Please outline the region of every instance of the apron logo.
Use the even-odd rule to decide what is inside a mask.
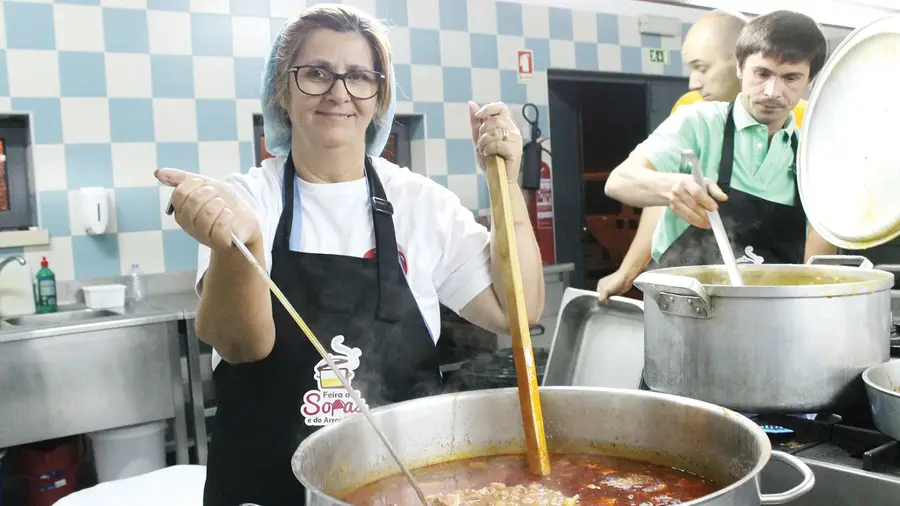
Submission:
[[[747,246],[744,250],[745,254],[739,258],[735,259],[735,263],[740,264],[761,264],[764,262],[764,258],[760,256],[753,253],[754,248],[751,246]]]
[[[314,369],[314,378],[318,387],[306,393],[303,398],[304,402],[301,408],[302,413],[308,426],[324,426],[338,421],[347,416],[360,412],[361,408],[352,399],[326,361],[322,358]],[[344,336],[338,335],[331,340],[331,347],[334,353],[328,354],[340,372],[347,380],[351,389],[355,371],[359,367],[362,351],[358,348],[349,348],[343,344]],[[356,394],[362,396],[357,389]]]
[[[402,270],[404,275],[408,275],[407,265],[407,261],[405,256],[402,251],[398,251],[398,258],[400,262]],[[376,254],[376,249],[369,249],[363,256],[363,258],[368,259],[375,259],[377,255]]]

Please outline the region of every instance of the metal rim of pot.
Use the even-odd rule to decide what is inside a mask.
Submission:
[[[866,387],[874,422],[878,430],[895,439],[900,438],[900,392],[887,387],[874,379],[873,375],[879,372],[883,372],[891,383],[889,368],[900,368],[898,361],[889,361],[870,366],[862,374],[862,378]],[[895,389],[900,387],[900,381],[895,385],[891,385]]]
[[[712,415],[721,415],[725,410],[725,416],[745,429],[763,448],[762,455],[750,471],[746,472],[732,483],[712,493],[684,503],[684,506],[701,505],[732,493],[752,480],[757,480],[763,468],[772,460],[780,461],[797,471],[801,476],[801,482],[788,491],[765,495],[756,487],[760,505],[775,505],[788,503],[808,493],[815,486],[815,476],[812,470],[798,458],[787,453],[773,450],[767,434],[755,423],[745,416],[717,405],[686,397],[648,391],[597,387],[541,387],[540,392],[595,392],[599,394],[613,394],[620,393],[628,396],[654,398],[661,402],[677,406],[704,411]],[[297,480],[307,489],[307,504],[311,496],[318,498],[327,497],[329,505],[352,506],[326,493],[308,480],[302,473],[302,455],[318,444],[329,447],[329,438],[340,437],[340,431],[351,424],[360,424],[365,422],[361,414],[355,414],[338,422],[319,429],[300,443],[292,458],[292,470]],[[452,397],[456,405],[469,398],[488,395],[516,395],[516,388],[491,389],[430,396],[376,408],[370,411],[378,424],[381,414],[400,408],[414,412],[429,413],[439,404]],[[368,483],[359,483],[360,488]]]
[[[900,180],[895,169],[900,161],[893,129],[884,129],[882,136],[872,134],[872,129],[847,129],[847,125],[887,121],[897,113],[897,107],[890,102],[894,89],[900,61],[900,15],[878,19],[851,32],[837,47],[822,68],[811,91],[798,151],[797,172],[800,197],[809,222],[828,242],[844,249],[861,250],[884,244],[900,235],[900,207],[895,196]]]
[[[847,279],[841,282],[816,285],[751,285],[735,286],[723,284],[703,284],[695,277],[712,273],[727,280],[725,265],[683,266],[644,272],[635,279],[634,286],[652,299],[663,309],[667,296],[686,296],[692,299],[692,307],[682,308],[693,316],[704,318],[710,316],[712,298],[817,298],[859,295],[887,290],[894,286],[894,275],[890,272],[873,269],[870,261],[864,257],[851,255],[825,255],[811,257],[806,265],[797,264],[741,265],[740,269],[745,279],[752,278],[755,273],[768,276],[815,273]],[[859,264],[858,268],[841,263]]]

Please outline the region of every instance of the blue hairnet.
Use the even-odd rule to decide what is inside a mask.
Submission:
[[[264,70],[262,78],[262,91],[261,96],[266,150],[276,156],[285,156],[290,152],[292,131],[289,117],[287,112],[278,101],[273,99],[276,93],[276,86],[275,77],[277,65],[276,57],[283,40],[284,25],[272,45]],[[368,155],[375,157],[380,156],[388,140],[394,116],[396,105],[396,92],[393,92],[385,117],[381,119],[375,118],[366,131],[366,151]]]

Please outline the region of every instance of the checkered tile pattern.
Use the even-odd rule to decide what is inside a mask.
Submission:
[[[33,263],[46,255],[61,281],[120,275],[136,262],[148,273],[195,269],[196,246],[163,211],[170,192],[156,184],[151,171],[157,166],[173,166],[218,178],[253,164],[252,115],[260,111],[258,92],[261,69],[271,42],[284,20],[306,6],[305,0],[1,0],[0,5],[0,110],[33,113],[33,158],[40,223],[53,236],[50,247],[24,248]],[[547,67],[681,75],[680,38],[647,37],[639,34],[637,18],[487,0],[344,0],[388,21],[400,88],[398,114],[413,115],[413,165],[458,194],[464,204],[477,213],[489,209],[487,185],[475,167],[469,134],[466,101],[505,101],[521,119],[521,105],[529,101],[539,106],[543,133],[548,134]],[[116,208],[109,235],[87,236],[74,206],[78,187],[106,187]],[[516,51],[522,48],[534,50],[536,73],[533,84],[517,83]],[[670,65],[651,64],[644,47],[670,49]]]

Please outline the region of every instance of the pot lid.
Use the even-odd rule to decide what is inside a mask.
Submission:
[[[884,244],[900,235],[900,151],[896,125],[900,122],[900,96],[896,91],[900,76],[900,15],[877,20],[854,31],[839,45],[825,64],[812,90],[800,140],[798,159],[798,180],[800,196],[809,221],[820,235],[834,245],[846,249],[861,250]]]

